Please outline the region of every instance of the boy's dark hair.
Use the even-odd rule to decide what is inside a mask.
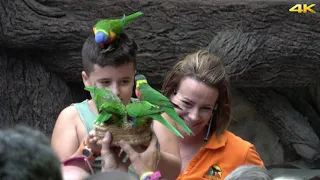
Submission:
[[[50,180],[62,180],[61,169],[61,163],[57,156],[51,148],[50,143],[48,139],[43,133],[38,130],[30,128],[24,125],[19,125],[11,129],[0,130],[0,179],[30,180],[41,180],[45,179]]]
[[[91,34],[87,39],[83,46],[82,51],[82,59],[84,71],[85,71],[88,76],[93,70],[93,68],[94,64],[98,65],[102,67],[107,66],[113,66],[117,67],[124,64],[129,63],[133,63],[135,68],[136,66],[136,54],[137,46],[135,42],[124,33],[122,32],[117,40],[116,40],[111,44],[116,48],[111,51],[105,52],[106,53],[101,53],[102,49],[95,41],[94,34]]]

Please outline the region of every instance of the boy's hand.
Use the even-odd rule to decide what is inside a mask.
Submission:
[[[98,143],[98,139],[95,135],[95,131],[93,130],[92,129],[89,133],[89,135],[87,137],[88,146],[94,154],[95,153],[100,153],[101,151],[101,145],[98,144],[97,141]]]
[[[112,138],[112,134],[108,131],[102,141],[102,148],[101,152],[102,162],[102,167],[101,172],[112,171],[121,171],[128,172],[128,165],[131,163],[135,171],[139,176],[144,173],[148,171],[156,171],[160,158],[160,153],[159,149],[158,142],[156,135],[154,133],[151,141],[149,145],[144,152],[140,153],[133,149],[127,142],[123,141],[119,142],[121,147],[112,147],[111,146]],[[125,163],[122,162],[125,155],[129,155],[129,160]],[[122,148],[124,153],[119,153],[120,148]]]

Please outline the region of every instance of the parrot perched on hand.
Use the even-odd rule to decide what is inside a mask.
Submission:
[[[125,118],[126,110],[125,111],[125,106],[122,102],[117,95],[115,95],[112,91],[107,88],[97,88],[95,84],[94,87],[86,87],[85,89],[93,94],[93,99],[97,107],[99,115],[98,116],[94,123],[95,124],[99,125],[103,125],[105,123],[110,123],[108,122],[111,118],[111,123],[113,123],[119,126],[123,123],[123,119]]]
[[[141,74],[136,74],[135,77],[136,87],[136,91],[135,91],[137,98],[141,101],[147,101],[152,104],[161,107],[166,114],[174,120],[177,124],[181,126],[188,135],[193,134],[193,133],[190,129],[179,116],[174,109],[174,105],[171,103],[169,99],[156,90],[154,89],[149,85],[145,76]]]
[[[119,19],[106,19],[98,21],[94,26],[93,29],[95,36],[95,42],[99,44],[101,48],[104,48],[104,45],[109,43],[116,39],[126,26],[131,22],[137,17],[143,14],[143,13],[139,11],[128,16],[123,15],[123,18]]]
[[[178,136],[183,137],[180,132],[176,129],[161,116],[161,115],[164,111],[164,109],[159,106],[155,105],[152,104],[146,101],[141,101],[139,102],[133,102],[126,105],[126,110],[129,116],[135,119],[135,127],[137,127],[137,128],[144,124],[151,118],[160,122],[161,123]]]

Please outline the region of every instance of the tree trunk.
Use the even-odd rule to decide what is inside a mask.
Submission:
[[[307,118],[306,118],[293,108],[289,101],[283,96],[277,93],[271,89],[259,88],[261,89],[248,88],[244,88],[240,90],[247,98],[251,102],[256,105],[257,110],[262,117],[267,117],[268,122],[270,126],[278,135],[283,145],[289,148],[293,148],[296,152],[298,154],[309,162],[313,162],[320,159],[320,143],[319,138],[316,134],[314,130],[311,128]]]
[[[186,1],[165,0],[167,1],[135,0],[104,1],[100,0],[90,1],[78,1],[74,0],[62,1],[55,0],[49,1],[21,0],[1,1],[0,11],[4,12],[0,20],[0,45],[12,48],[43,49],[52,50],[54,54],[50,68],[58,67],[57,72],[63,74],[68,81],[81,81],[78,75],[81,68],[80,49],[85,39],[92,30],[93,25],[99,18],[121,18],[123,13],[129,14],[139,10],[145,13],[136,19],[126,30],[137,42],[140,48],[138,56],[138,67],[140,72],[149,76],[153,84],[158,83],[174,63],[185,55],[207,46],[213,37],[212,45],[228,55],[223,58],[231,76],[231,81],[234,85],[243,87],[254,86],[264,87],[269,86],[301,86],[314,85],[320,78],[320,63],[319,59],[320,53],[320,25],[320,16],[312,14],[301,14],[289,12],[288,9],[295,4],[291,1],[282,1],[262,2],[249,0],[245,1],[192,0]],[[303,2],[310,3],[315,1]]]
[[[16,51],[4,48],[0,48],[0,67],[2,74],[0,77],[1,87],[0,85],[1,99],[0,115],[1,115],[0,127],[13,126],[11,125],[22,123],[31,126],[39,128],[44,131],[47,135],[51,134],[56,120],[61,110],[72,102],[72,97],[69,88],[64,81],[55,75],[47,71],[44,66],[34,61],[33,60],[33,54],[21,51]]]

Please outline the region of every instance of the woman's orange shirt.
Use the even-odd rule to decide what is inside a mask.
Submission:
[[[216,180],[222,180],[234,170],[239,166],[248,164],[257,165],[264,167],[264,164],[259,155],[256,151],[254,145],[244,140],[239,137],[228,131],[225,131],[220,137],[220,141],[218,141],[216,136],[214,133],[211,138],[205,146],[201,148],[199,152],[190,162],[183,173],[176,180],[209,180],[207,179]]]

